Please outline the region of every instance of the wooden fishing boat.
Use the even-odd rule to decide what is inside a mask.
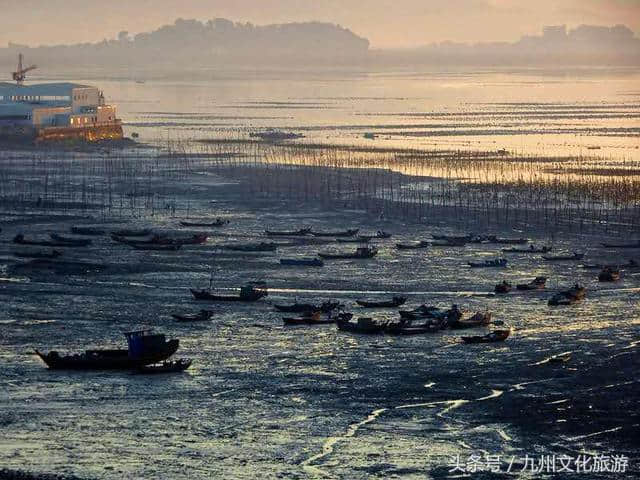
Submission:
[[[549,256],[543,255],[543,259],[547,261],[573,261],[582,260],[584,257],[584,253],[579,253],[575,252],[571,255],[565,255]]]
[[[355,252],[351,253],[330,253],[326,252],[317,254],[322,258],[327,259],[367,259],[375,257],[378,253],[378,249],[374,247],[358,247]]]
[[[307,266],[320,267],[324,266],[324,262],[318,258],[301,258],[297,259],[291,258],[281,258],[280,261],[281,265],[290,266]]]
[[[293,231],[277,231],[265,230],[265,234],[268,236],[305,236],[311,234],[311,228],[303,228]]]
[[[112,231],[111,234],[120,237],[139,237],[148,236],[152,234],[152,229],[120,229],[122,230]]]
[[[179,244],[174,245],[152,244],[131,244],[130,246],[136,250],[153,251],[177,251],[183,246]]]
[[[432,239],[443,241],[454,244],[461,244],[459,243],[465,244],[471,242],[473,236],[469,235],[438,235],[432,234]]]
[[[492,243],[503,244],[525,244],[529,242],[529,239],[525,238],[509,238],[493,237],[492,239]]]
[[[472,328],[480,326],[485,326],[490,324],[492,316],[491,312],[478,312],[471,317],[467,319],[460,319],[456,321],[449,324],[449,327],[453,329],[463,329]]]
[[[385,333],[395,335],[408,336],[435,333],[442,330],[439,326],[431,324],[427,324],[415,326],[400,322],[398,323],[393,323],[386,326]]]
[[[72,234],[80,235],[95,236],[106,235],[106,230],[96,227],[90,227],[72,226],[70,230]]]
[[[369,243],[370,239],[369,238],[359,237],[356,237],[352,238],[337,238],[334,240],[338,243],[358,243],[362,244]]]
[[[84,245],[73,245],[67,242],[53,241],[49,241],[29,240],[25,239],[23,234],[17,234],[13,239],[13,243],[21,245],[39,246],[48,247],[80,247]]]
[[[181,322],[201,322],[208,321],[213,317],[213,312],[208,310],[202,310],[196,314],[187,315],[173,314],[171,315],[176,321]]]
[[[56,351],[52,351],[45,355],[36,349],[36,354],[52,369],[85,370],[125,370],[134,369],[138,367],[163,361],[167,359],[176,352],[179,346],[179,340],[167,340],[164,334],[154,334],[149,330],[141,330],[126,333],[129,345],[128,349],[105,349],[87,350],[81,354],[61,355]]]
[[[341,318],[336,319],[337,326],[339,330],[353,333],[372,334],[384,334],[389,322],[381,323],[376,322],[371,318],[365,317],[367,318],[358,318],[356,322]]]
[[[341,237],[351,237],[357,235],[360,229],[349,229],[344,231],[326,232],[319,232],[311,231],[311,234],[316,237],[332,237],[336,238]]]
[[[183,372],[189,368],[192,363],[192,359],[180,359],[172,361],[163,361],[165,362],[140,366],[136,369],[136,373],[141,374],[159,374]]]
[[[429,306],[424,304],[410,311],[404,310],[399,310],[400,318],[408,320],[413,320],[425,318],[437,318],[444,314],[439,307],[433,306]]]
[[[310,312],[300,317],[283,317],[283,321],[285,325],[319,325],[332,324],[336,323],[336,319],[331,317],[323,318],[321,316],[321,312],[318,311],[314,312]]]
[[[14,252],[14,256],[19,258],[42,259],[54,259],[62,255],[62,252],[57,250],[53,250],[50,252]]]
[[[240,288],[240,292],[239,295],[222,295],[214,294],[210,291],[206,290],[199,290],[189,289],[196,300],[207,301],[255,302],[269,295],[266,286],[257,287],[253,284],[249,284]]]
[[[282,312],[293,313],[316,312],[328,313],[331,312],[337,308],[341,306],[340,302],[334,301],[323,301],[320,305],[316,305],[307,303],[297,303],[290,305],[273,304],[275,309]]]
[[[602,243],[602,246],[606,248],[630,249],[639,248],[640,248],[640,240],[633,243]]]
[[[551,306],[557,306],[570,305],[580,301],[585,298],[586,294],[586,288],[577,284],[570,289],[566,291],[560,292],[554,295],[547,303]]]
[[[496,330],[484,336],[465,336],[461,337],[463,342],[469,344],[486,343],[501,342],[506,340],[510,336],[511,330]]]
[[[59,242],[68,244],[72,246],[76,246],[80,247],[92,245],[92,239],[79,239],[67,237],[54,233],[51,233],[50,236],[52,240]]]
[[[508,262],[505,258],[486,260],[482,262],[467,262],[471,268],[503,268],[507,266]]]
[[[510,253],[531,254],[546,253],[550,252],[553,248],[546,246],[540,248],[536,248],[533,244],[528,248],[510,248],[502,249],[502,253]]]
[[[229,220],[224,220],[219,218],[212,222],[197,222],[181,221],[180,224],[181,226],[190,227],[201,227],[205,228],[214,227],[221,227],[225,225],[229,224]]]
[[[580,266],[582,267],[580,268],[591,270],[600,270],[606,267],[602,264],[584,264]]]
[[[545,289],[546,285],[547,278],[541,276],[534,278],[531,282],[524,284],[519,284],[515,286],[519,290],[529,291],[532,290],[538,290]]]
[[[398,243],[396,244],[396,248],[402,250],[423,249],[429,248],[430,244],[430,243],[426,241],[416,241],[418,242],[410,243]]]
[[[357,304],[365,308],[391,308],[400,306],[404,304],[407,300],[407,298],[402,296],[394,296],[391,300],[377,301],[356,300]]]
[[[494,289],[495,293],[501,294],[505,294],[510,292],[512,290],[512,286],[509,282],[505,281],[501,282],[501,283],[496,285]]]
[[[601,282],[614,282],[620,280],[621,275],[619,270],[610,267],[606,267],[598,274],[598,280]]]
[[[259,242],[261,243],[241,244],[231,244],[222,246],[222,248],[233,251],[244,252],[272,252],[277,250],[278,245],[275,243]]]

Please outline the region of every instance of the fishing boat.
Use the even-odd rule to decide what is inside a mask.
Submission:
[[[606,248],[630,249],[636,248],[640,248],[640,240],[637,241],[633,243],[602,243],[602,246]]]
[[[577,284],[570,289],[556,294],[547,302],[551,306],[557,306],[570,305],[575,303],[584,299],[586,295],[586,288]]]
[[[467,262],[471,268],[503,268],[507,266],[508,262],[505,258],[498,258],[500,259],[485,260],[482,262]]]
[[[45,363],[51,369],[86,370],[126,370],[133,369],[146,365],[164,361],[176,352],[180,344],[177,339],[167,341],[165,334],[155,334],[149,329],[124,333],[128,342],[128,349],[104,349],[88,350],[79,354],[62,355],[55,351],[44,354],[37,350],[35,352]]]
[[[317,254],[322,258],[327,259],[367,259],[375,257],[378,253],[378,249],[374,247],[364,246],[366,247],[358,247],[355,252],[351,253],[330,253],[326,252]]]
[[[67,237],[54,233],[51,233],[50,236],[52,240],[59,242],[68,244],[72,246],[76,246],[80,247],[92,245],[92,239],[79,239]]]
[[[529,291],[532,290],[538,290],[545,289],[546,285],[547,277],[538,276],[530,282],[525,284],[517,284],[516,287],[519,290]]]
[[[525,244],[529,242],[529,239],[525,238],[508,238],[494,237],[491,239],[492,243],[503,244]]]
[[[341,237],[351,237],[357,235],[360,229],[347,229],[349,230],[330,232],[319,232],[311,231],[311,234],[316,237],[332,237],[336,238]]]
[[[196,314],[179,315],[181,314],[174,314],[170,315],[177,321],[180,322],[201,322],[208,321],[213,317],[213,312],[208,310],[202,310]]]
[[[446,239],[444,240],[437,240],[430,242],[430,245],[434,247],[462,247],[466,246],[466,241],[458,239]]]
[[[13,243],[21,245],[39,246],[50,247],[79,247],[82,245],[73,245],[67,242],[54,241],[50,241],[30,240],[25,239],[23,234],[17,234],[13,239]]]
[[[229,220],[224,220],[219,218],[212,222],[197,222],[181,221],[180,224],[181,226],[190,227],[202,227],[206,228],[213,227],[221,227],[225,225],[229,224]]]
[[[324,262],[318,258],[283,258],[279,260],[281,265],[290,266],[307,266],[320,267],[324,266]]]
[[[285,325],[319,325],[332,324],[336,323],[336,318],[331,318],[330,316],[326,318],[322,318],[321,312],[317,311],[315,312],[308,312],[300,317],[283,317],[283,321]]]
[[[303,228],[293,231],[277,231],[265,230],[265,234],[268,236],[305,236],[311,234],[311,228]]]
[[[177,251],[183,246],[179,244],[173,245],[151,244],[131,244],[130,246],[136,250],[151,251]]]
[[[136,369],[136,373],[141,374],[159,374],[183,372],[189,368],[192,363],[192,359],[179,359],[172,361],[163,361],[165,362],[140,366]]]
[[[223,245],[221,248],[233,251],[244,252],[272,252],[277,250],[278,244],[274,243],[262,242],[257,243],[239,244],[235,244]]]
[[[511,330],[496,330],[484,336],[465,336],[461,337],[463,342],[469,344],[486,343],[501,342],[506,340],[510,336]]]
[[[424,304],[412,310],[400,310],[399,312],[401,319],[412,320],[426,318],[436,318],[443,314],[442,310],[438,307]]]
[[[469,235],[438,235],[432,234],[432,239],[437,240],[444,241],[455,244],[463,243],[465,244],[471,242],[473,236]]]
[[[241,302],[254,302],[268,296],[268,291],[265,285],[260,283],[258,284],[249,284],[242,287],[241,286],[239,295],[222,295],[214,294],[210,291],[206,290],[199,290],[189,289],[196,300],[207,301],[221,301],[228,302],[226,301]]]
[[[416,335],[435,333],[441,330],[441,329],[438,325],[427,323],[415,326],[402,321],[388,324],[385,329],[385,333],[393,335],[409,336]]]
[[[565,255],[549,256],[543,255],[543,259],[547,261],[573,261],[582,260],[584,257],[584,253],[580,253],[574,252],[573,254],[569,255]]]
[[[366,317],[364,318],[358,318],[356,322],[353,322],[344,318],[339,318],[336,320],[337,326],[339,330],[353,333],[372,334],[384,334],[389,322],[381,323],[376,322],[371,318]]]
[[[495,293],[500,294],[504,294],[509,293],[512,289],[512,285],[508,282],[506,280],[496,285],[494,289]]]
[[[598,274],[598,280],[601,282],[614,282],[620,280],[621,275],[619,270],[610,267],[606,267]]]
[[[390,300],[376,301],[356,300],[357,304],[365,308],[391,308],[400,306],[404,304],[407,300],[407,298],[402,296],[395,296]]]
[[[463,329],[472,328],[480,326],[485,326],[490,324],[492,316],[492,312],[478,312],[471,317],[467,319],[460,319],[454,322],[451,322],[448,326],[453,329]]]
[[[502,253],[514,253],[529,254],[548,253],[553,249],[551,247],[545,246],[538,248],[532,245],[528,248],[510,248],[502,249]]]
[[[408,243],[398,243],[396,244],[396,248],[400,250],[425,249],[429,247],[431,245],[428,241],[416,241],[418,242]]]
[[[368,243],[370,242],[370,238],[360,237],[355,237],[351,238],[337,238],[334,240],[338,243],[359,243],[363,244]]]
[[[105,230],[97,227],[90,227],[72,226],[70,230],[73,234],[79,235],[96,236],[104,235],[106,232]]]
[[[120,237],[139,237],[148,236],[152,234],[152,229],[120,229],[122,230],[112,231],[111,234]]]
[[[318,312],[327,313],[331,312],[337,308],[341,306],[340,302],[334,301],[323,301],[320,305],[316,305],[307,303],[295,303],[291,305],[274,304],[274,306],[278,311],[290,313]]]
[[[14,252],[14,256],[19,258],[40,259],[54,259],[62,255],[62,252],[57,250],[53,250],[50,252]]]

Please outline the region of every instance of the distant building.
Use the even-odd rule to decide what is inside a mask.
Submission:
[[[105,104],[104,97],[101,91],[95,87],[71,83],[49,83],[24,86],[11,83],[0,83],[0,138],[32,138],[38,140],[50,140],[81,139],[90,141],[106,139],[119,139],[123,136],[121,122],[116,116],[115,106]]]

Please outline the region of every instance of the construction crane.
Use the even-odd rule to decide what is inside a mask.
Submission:
[[[23,69],[23,55],[20,53],[18,57],[18,63],[17,70],[12,73],[13,80],[15,80],[18,85],[23,85],[24,81],[26,77],[26,73],[33,70],[37,68],[37,65],[32,65]]]

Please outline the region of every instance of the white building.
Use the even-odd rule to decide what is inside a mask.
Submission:
[[[13,83],[0,83],[0,133],[11,134],[19,134],[29,132],[38,136],[61,136],[84,137],[91,140],[97,138],[113,138],[122,136],[120,122],[116,117],[115,106],[105,104],[102,92],[95,87],[71,83],[53,83],[30,85],[17,85]],[[79,129],[65,133],[61,130]],[[112,132],[108,135],[102,135],[107,131]]]

